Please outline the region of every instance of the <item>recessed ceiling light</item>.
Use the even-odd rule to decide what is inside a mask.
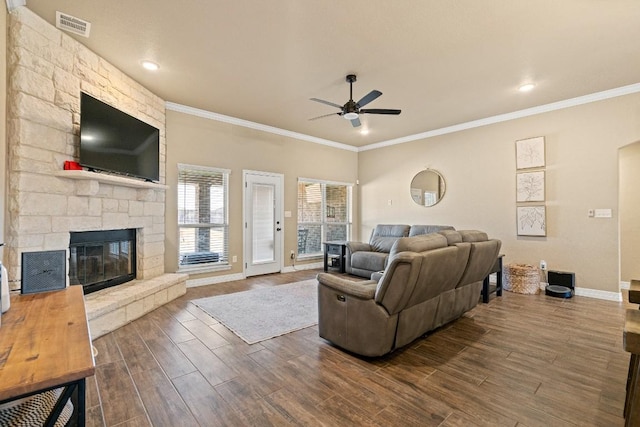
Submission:
[[[156,71],[159,69],[159,65],[151,61],[145,60],[143,61],[142,62],[142,66],[146,69],[152,71]]]
[[[528,92],[534,89],[535,85],[536,84],[530,83],[526,84],[525,84],[519,87],[519,91],[522,92]]]
[[[360,130],[360,132],[362,135],[366,135],[369,134],[369,130],[365,128],[364,128]]]

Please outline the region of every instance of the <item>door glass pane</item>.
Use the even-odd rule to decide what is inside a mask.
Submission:
[[[252,220],[253,238],[252,246],[253,248],[253,263],[270,262],[275,260],[275,232],[274,228],[275,216],[274,208],[275,204],[275,189],[273,185],[261,184],[254,184],[252,193],[253,195],[253,216]]]

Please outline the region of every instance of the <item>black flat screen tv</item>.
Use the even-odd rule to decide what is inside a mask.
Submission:
[[[84,93],[81,93],[80,144],[80,164],[88,169],[110,172],[152,181],[159,181],[159,130],[148,124]]]

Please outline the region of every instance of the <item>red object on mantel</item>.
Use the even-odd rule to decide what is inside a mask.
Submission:
[[[64,170],[82,170],[82,166],[77,162],[73,161],[65,161],[64,164]]]

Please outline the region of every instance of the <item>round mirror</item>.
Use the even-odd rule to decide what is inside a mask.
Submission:
[[[412,180],[410,190],[413,201],[417,204],[423,206],[432,206],[436,204],[441,200],[445,193],[445,182],[443,176],[437,171],[431,169],[427,169],[417,173]]]

